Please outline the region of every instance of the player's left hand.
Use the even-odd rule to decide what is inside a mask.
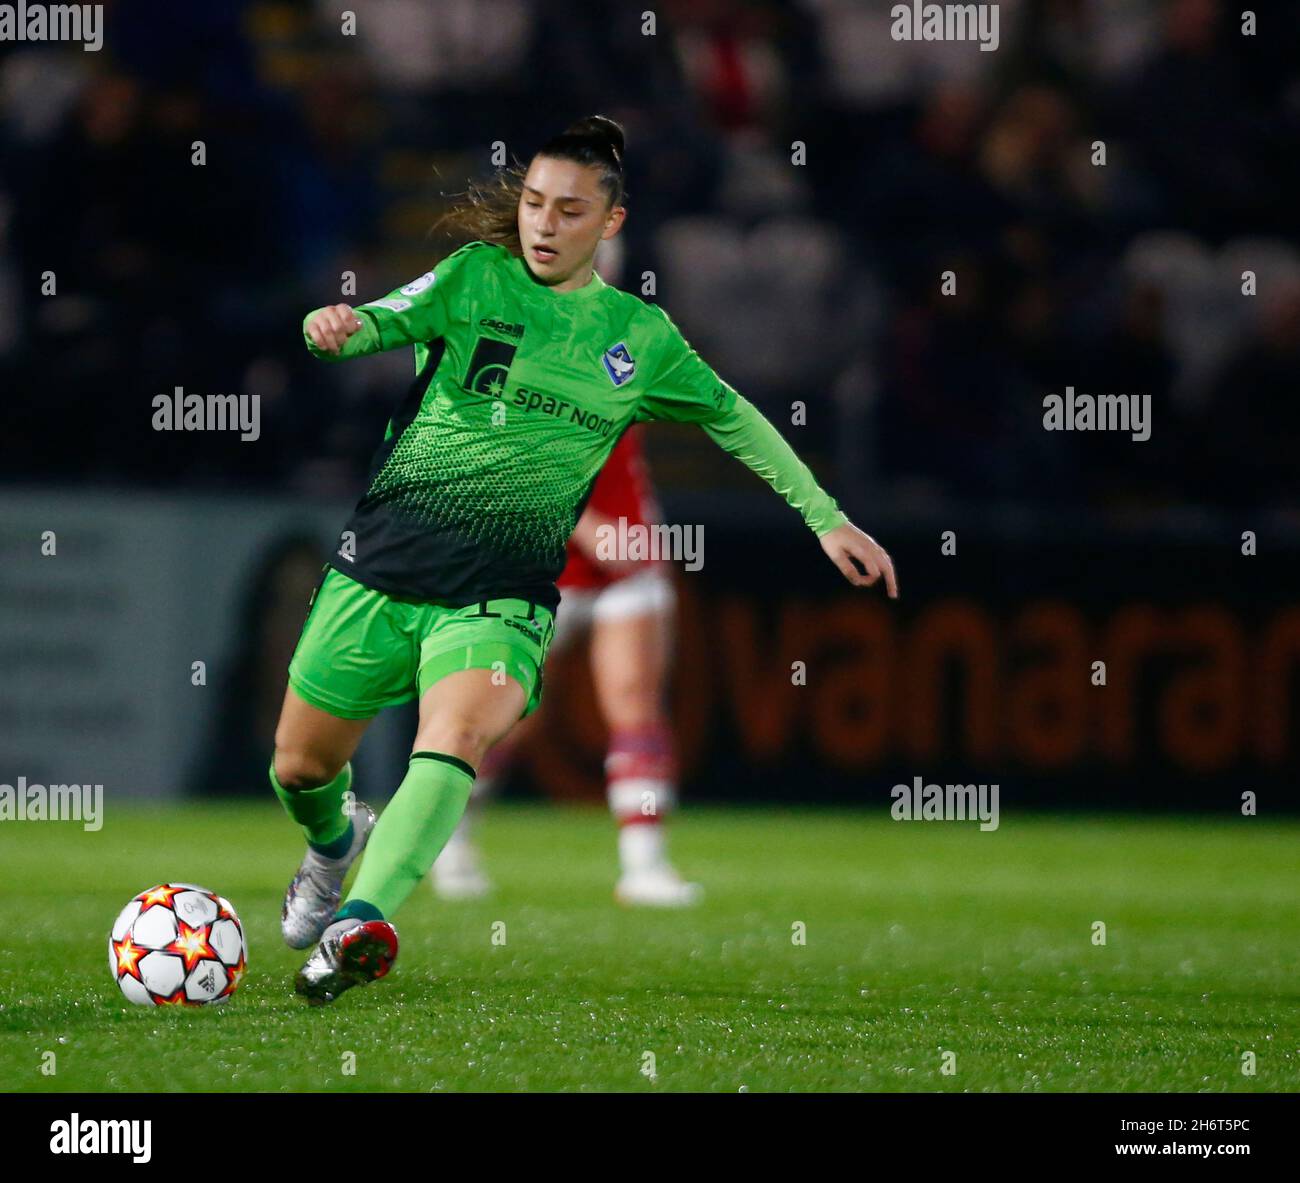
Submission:
[[[856,586],[873,586],[883,575],[889,598],[898,599],[897,583],[892,561],[888,553],[872,538],[851,523],[847,522],[821,536],[820,541],[823,549],[850,583]],[[866,571],[866,575],[861,574],[852,562],[856,559]]]

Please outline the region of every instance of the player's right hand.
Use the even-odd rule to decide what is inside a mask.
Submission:
[[[315,345],[322,350],[337,355],[345,341],[362,327],[352,308],[344,303],[323,308],[310,318],[306,326],[307,332]]]

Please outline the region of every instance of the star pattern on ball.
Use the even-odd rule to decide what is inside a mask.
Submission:
[[[142,911],[154,905],[164,905],[170,907],[175,896],[183,889],[166,884],[162,884],[142,894],[138,897],[142,902]]]
[[[234,993],[247,971],[246,960],[242,957],[237,965],[226,969],[228,980],[224,989],[217,995],[218,999],[227,997]]]
[[[202,960],[219,960],[208,939],[208,927],[204,925],[197,927],[193,927],[177,917],[178,934],[175,940],[165,947],[166,952],[178,954],[182,957],[187,975]]]
[[[137,963],[146,951],[138,946],[128,937],[120,941],[112,941],[114,954],[116,959],[118,976],[130,976],[141,982],[142,980]]]

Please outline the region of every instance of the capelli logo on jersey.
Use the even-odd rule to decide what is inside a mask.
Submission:
[[[605,351],[602,361],[606,371],[611,381],[617,388],[633,377],[636,365],[635,361],[631,356],[625,343],[621,342]]]
[[[524,325],[520,323],[507,323],[493,317],[482,317],[479,322],[480,327],[488,329],[503,335],[517,340],[524,335]]]

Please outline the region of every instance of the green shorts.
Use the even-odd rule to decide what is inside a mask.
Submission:
[[[490,669],[519,682],[528,697],[522,718],[540,706],[544,658],[554,632],[554,616],[546,607],[522,599],[498,598],[458,607],[440,601],[419,601],[394,597],[364,585],[331,567],[318,585],[289,668],[289,684],[307,703],[342,719],[369,719],[385,707],[410,701],[448,674],[465,669]]]

